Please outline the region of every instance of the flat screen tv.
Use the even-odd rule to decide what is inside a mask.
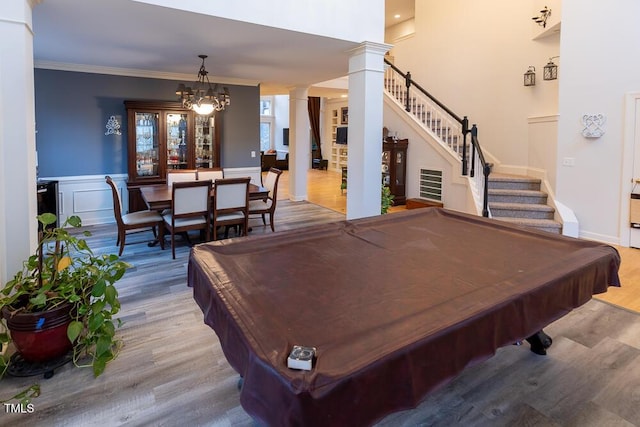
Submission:
[[[289,144],[289,128],[283,128],[283,144],[284,146],[288,146]]]
[[[348,127],[337,127],[336,132],[336,144],[347,144],[347,135]]]

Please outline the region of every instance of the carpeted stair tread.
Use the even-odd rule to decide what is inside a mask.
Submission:
[[[493,217],[527,218],[532,219],[554,219],[555,209],[552,207],[544,204],[536,203],[520,203],[498,202],[492,202],[488,204]]]
[[[491,175],[489,175],[489,179],[492,180],[509,180],[514,179],[516,180],[535,181],[541,182],[540,178],[533,178],[529,176],[512,174],[509,173],[491,172]]]
[[[526,196],[547,196],[547,193],[539,190],[510,189],[501,189],[489,188],[488,191],[489,195],[503,195]]]
[[[520,175],[516,175],[500,173],[493,172],[489,177],[489,181],[519,181],[534,182],[541,183],[541,179],[524,176]]]
[[[541,180],[537,178],[532,178],[518,175],[496,174],[491,174],[489,177],[489,187],[493,189],[504,189],[539,190],[541,186]]]
[[[556,210],[552,207],[547,205],[539,204],[521,203],[495,202],[491,202],[488,206],[492,209],[499,209],[504,210],[509,209],[513,210],[536,211],[553,212]]]
[[[538,229],[551,232],[560,233],[562,226],[559,222],[553,220],[547,219],[514,218],[512,217],[493,217],[494,219],[519,225]]]

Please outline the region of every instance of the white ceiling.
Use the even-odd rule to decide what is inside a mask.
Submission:
[[[44,0],[33,9],[34,45],[34,61],[36,67],[164,78],[180,80],[195,80],[200,63],[199,54],[209,55],[205,64],[212,81],[233,84],[261,85],[261,92],[286,93],[290,87],[310,85],[346,76],[348,69],[348,51],[358,44],[325,37],[321,37],[150,5],[129,0]],[[413,0],[387,0],[388,12],[395,13],[396,8],[402,8],[400,13],[413,13]]]

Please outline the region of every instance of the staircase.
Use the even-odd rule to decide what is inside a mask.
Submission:
[[[480,196],[475,200],[477,212],[482,212],[483,217],[489,215],[487,190],[488,186],[488,177],[491,172],[491,165],[486,161],[478,139],[478,129],[474,123],[471,127],[467,116],[461,118],[430,94],[411,78],[410,72],[404,73],[385,58],[385,69],[384,86],[386,94],[395,101],[396,105],[404,109],[408,117],[412,118],[433,138],[434,142],[449,151],[456,159],[460,161],[461,175],[470,177],[470,186],[474,194]]]
[[[562,224],[554,220],[555,209],[547,204],[547,194],[541,191],[541,180],[522,176],[493,173],[489,176],[488,187],[488,203],[492,218],[557,234],[562,234]]]

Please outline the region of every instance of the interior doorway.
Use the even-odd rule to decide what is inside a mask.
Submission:
[[[626,246],[640,248],[640,227],[632,227],[631,222],[632,200],[636,200],[634,194],[640,195],[640,92],[633,92],[626,95],[625,110],[624,141],[621,178],[621,194],[620,215],[619,224],[620,246]]]

